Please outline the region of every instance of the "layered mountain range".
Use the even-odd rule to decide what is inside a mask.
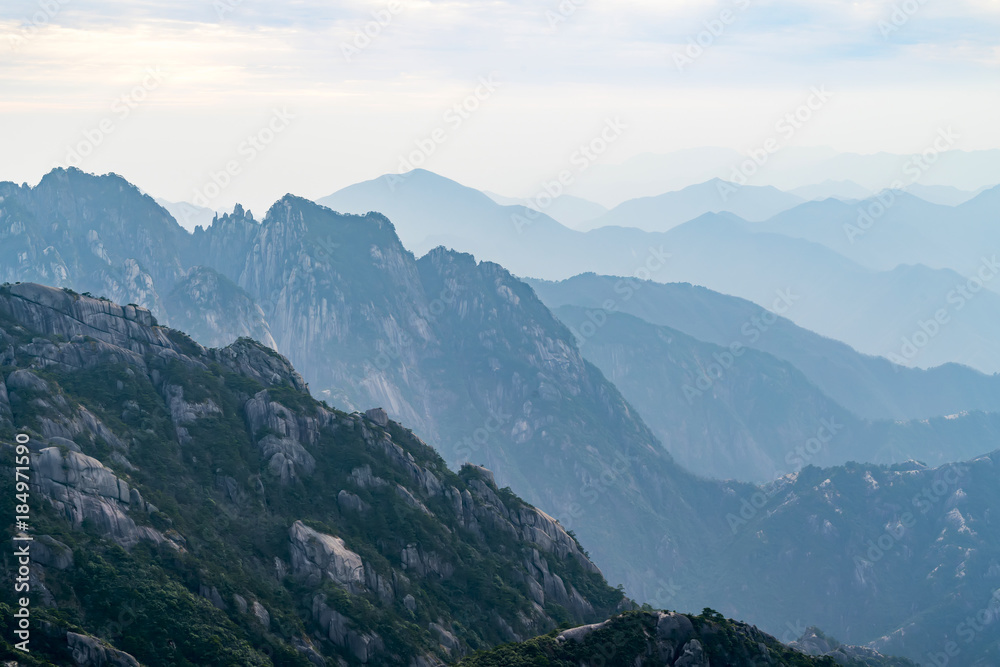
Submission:
[[[914,382],[952,377],[952,388],[924,400],[889,378],[894,371],[823,338],[823,346],[851,363],[847,371],[810,348],[812,339],[785,320],[781,326],[794,345],[786,356],[752,346],[717,387],[722,399],[697,411],[667,403],[676,416],[654,421],[657,403],[638,400],[652,379],[616,372],[636,367],[646,354],[677,382],[698,381],[694,367],[729,349],[733,340],[718,341],[642,312],[644,320],[600,326],[610,355],[591,355],[599,340],[565,324],[592,304],[565,302],[577,310],[550,312],[554,300],[495,265],[452,250],[432,249],[418,260],[400,240],[394,224],[382,214],[344,215],[295,196],[285,196],[259,221],[240,207],[194,234],[187,234],[169,214],[118,176],[94,177],[72,170],[52,172],[35,188],[0,184],[0,276],[11,282],[32,280],[139,304],[164,323],[187,322],[204,346],[228,345],[235,336],[259,336],[302,369],[315,397],[350,411],[381,407],[435,446],[447,464],[480,463],[494,470],[498,482],[557,519],[563,530],[572,530],[602,570],[639,602],[688,610],[710,606],[779,634],[814,624],[853,644],[873,643],[918,659],[964,636],[957,622],[989,605],[1000,556],[995,527],[996,454],[992,415],[962,415],[942,426],[873,424],[851,414],[830,389],[864,377],[863,391],[881,397],[877,417],[952,415],[993,406],[962,378],[989,386],[989,378],[973,372],[913,371]],[[666,450],[657,435],[671,448],[683,440],[694,454],[700,437],[720,458],[744,455],[729,443],[754,440],[745,460],[763,464],[752,477],[764,476],[798,447],[804,449],[782,478],[765,486],[707,480],[686,471]],[[754,305],[708,292],[689,303],[704,312],[689,326],[708,328],[715,319],[736,325],[735,314]],[[268,471],[298,489],[304,457],[293,447],[270,469],[277,451],[268,448]],[[882,459],[823,470],[808,463],[841,464],[871,449],[891,454]],[[967,655],[991,655],[989,634],[977,633],[963,647]],[[774,426],[805,407],[819,422]],[[280,433],[258,433],[255,425],[247,437],[251,447]],[[341,527],[306,523],[322,535],[340,536]],[[400,480],[405,491],[436,514],[429,501]],[[220,433],[193,434],[194,443],[212,442]],[[625,367],[614,365],[625,352],[634,357]],[[961,475],[947,461],[967,460]],[[363,494],[336,483],[371,506]],[[925,464],[903,461],[924,454]],[[192,407],[195,422],[207,416]]]
[[[994,282],[1000,267],[991,250],[997,246],[993,225],[998,189],[986,190],[958,208],[935,205],[894,190],[853,204],[835,200],[805,203],[767,218],[781,207],[770,201],[782,193],[719,181],[683,191],[620,205],[608,225],[583,232],[565,227],[544,213],[522,205],[501,206],[480,192],[423,170],[391,175],[345,188],[318,202],[347,214],[380,211],[394,222],[406,247],[420,255],[441,244],[473,253],[477,258],[497,262],[517,275],[557,281],[587,272],[666,282],[687,282],[750,300],[767,309],[784,295],[794,295],[794,305],[783,314],[798,325],[848,344],[863,353],[888,357],[898,365],[929,368],[955,361],[991,374],[1000,370],[1000,348],[992,334],[1000,324],[1000,283]],[[684,194],[707,192],[699,201],[678,201]],[[760,221],[750,222],[727,210],[727,206]],[[961,244],[948,236],[960,224]],[[783,205],[794,206],[790,194]]]

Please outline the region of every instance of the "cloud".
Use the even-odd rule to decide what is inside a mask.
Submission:
[[[304,182],[322,195],[341,185],[393,169],[398,156],[482,76],[494,72],[505,86],[427,166],[488,179],[534,178],[519,163],[532,162],[543,173],[610,114],[634,118],[634,127],[608,159],[626,159],[630,153],[701,145],[751,146],[811,85],[828,84],[839,98],[801,140],[855,150],[897,150],[944,121],[965,126],[968,148],[1000,146],[1000,136],[987,111],[998,104],[990,86],[1000,66],[1000,0],[715,0],[398,0],[400,9],[390,13],[391,1],[217,0],[170,2],[163,0],[15,0],[0,3],[0,51],[17,42],[0,60],[1,142],[20,151],[0,155],[0,176],[24,180],[53,166],[76,136],[107,113],[114,100],[134,87],[150,66],[164,71],[164,82],[93,158],[92,167],[118,171],[160,153],[161,163],[138,171],[147,190],[182,200],[198,177],[172,175],[169,170],[209,169],[278,105],[295,109],[302,119],[267,157],[234,193],[260,191],[266,178],[291,191]],[[674,60],[728,12],[732,14],[720,34],[710,34],[700,56],[680,72]],[[894,7],[919,6],[894,24]],[[356,39],[368,44],[348,59],[343,48],[357,46]],[[282,172],[283,158],[295,164]]]

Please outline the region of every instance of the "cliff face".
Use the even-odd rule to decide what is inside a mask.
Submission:
[[[165,306],[169,313],[171,325],[186,332],[205,345],[216,347],[224,346],[239,338],[252,338],[273,349],[277,346],[262,310],[248,294],[227,278],[209,267],[199,266],[191,269],[180,279],[165,300]]]
[[[566,619],[597,620],[625,604],[572,537],[550,517],[496,486],[490,472],[470,466],[453,474],[430,448],[378,409],[364,415],[339,412],[312,400],[302,377],[278,354],[246,338],[224,349],[205,349],[180,332],[159,327],[149,312],[29,283],[0,289],[1,441],[12,442],[14,432],[31,434],[33,526],[40,549],[32,567],[33,588],[47,601],[36,612],[45,621],[48,657],[57,663],[75,650],[96,665],[113,654],[127,665],[129,655],[143,664],[309,664],[339,657],[353,664],[439,664],[479,647],[531,637]],[[108,637],[106,626],[125,603],[134,613]],[[106,646],[85,633],[105,638]]]

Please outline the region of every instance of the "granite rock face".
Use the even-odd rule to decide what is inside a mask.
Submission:
[[[322,534],[307,527],[298,520],[290,530],[292,573],[304,578],[313,585],[319,584],[324,578],[328,578],[340,586],[350,590],[354,587],[362,585],[364,580],[364,565],[359,555],[349,550],[342,539],[334,536]]]
[[[127,548],[131,548],[141,540],[149,540],[155,543],[165,542],[166,538],[158,531],[148,526],[138,526],[129,515],[130,510],[145,514],[147,507],[138,494],[99,461],[83,454],[71,451],[63,453],[58,448],[49,447],[32,456],[33,486],[40,494],[48,499],[56,511],[78,529],[86,520],[101,534]]]

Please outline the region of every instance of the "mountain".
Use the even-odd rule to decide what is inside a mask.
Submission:
[[[562,623],[596,621],[628,605],[620,592],[610,587],[573,537],[547,515],[495,485],[491,472],[470,466],[454,474],[432,449],[380,410],[348,414],[311,399],[302,377],[277,353],[245,338],[223,349],[205,349],[179,331],[159,327],[149,312],[30,283],[0,288],[0,435],[8,462],[21,455],[30,458],[32,617],[32,653],[56,664],[233,665],[307,665],[349,660],[351,664],[441,665],[475,649],[528,638]],[[11,628],[17,603],[10,585],[0,599],[4,627]],[[13,468],[2,482],[6,498],[14,498]],[[15,447],[15,433],[30,436],[28,443]]]
[[[936,185],[923,185],[919,183],[915,183],[906,187],[906,192],[932,203],[949,206],[958,206],[972,199],[991,186],[987,186],[974,190],[964,190],[948,186]]]
[[[461,661],[459,667],[500,667],[510,665],[634,665],[638,667],[677,667],[719,665],[746,667],[763,664],[779,666],[840,665],[847,667],[904,667],[916,664],[904,659],[889,658],[869,649],[841,645],[820,635],[807,648],[814,649],[820,646],[827,650],[821,653],[800,651],[790,648],[752,626],[723,618],[719,613],[707,608],[698,616],[664,612],[639,611],[627,613],[604,622],[550,633],[522,644],[510,645],[482,652]]]
[[[440,466],[470,461],[494,466],[501,499],[504,485],[575,532],[612,583],[622,583],[629,594],[656,607],[696,609],[707,605],[779,634],[787,624],[818,625],[852,645],[894,642],[902,649],[888,652],[919,658],[942,648],[961,631],[955,627],[970,613],[981,612],[995,586],[995,567],[1000,554],[989,508],[997,506],[996,454],[965,464],[957,492],[955,466],[929,469],[914,463],[889,468],[870,464],[809,468],[765,486],[705,480],[686,471],[673,460],[617,388],[579,354],[576,336],[504,267],[440,248],[417,260],[401,243],[388,219],[379,214],[341,215],[295,196],[282,197],[259,222],[240,209],[186,239],[168,294],[192,267],[207,266],[237,285],[261,307],[279,350],[294,355],[317,395],[350,410],[382,405],[391,418],[412,410],[421,421],[399,420],[436,445],[445,462],[434,468],[428,451],[389,426],[390,438],[414,457],[415,464],[444,478]],[[87,456],[119,453],[140,474],[149,468],[173,488],[186,489],[180,469],[132,458],[110,441],[112,418],[141,420],[131,447],[173,460],[188,456],[206,478],[221,468],[249,498],[258,498],[257,485],[243,469],[227,474],[236,453],[228,438],[238,438],[241,452],[266,451],[268,470],[297,488],[308,460],[283,435],[291,432],[285,423],[232,420],[203,436],[197,425],[180,424],[192,440],[172,459],[165,445],[142,450],[142,437],[159,424],[97,391],[97,384],[69,390],[60,377],[42,379],[62,388],[62,396],[89,397],[88,412],[106,425]],[[274,559],[261,539],[283,545],[293,515],[283,515],[279,533],[241,523],[231,535],[251,541],[269,569],[254,572],[268,582]],[[269,385],[280,368],[243,360],[246,356],[238,342],[234,365],[255,369],[270,402],[283,402],[294,413],[308,398]],[[205,374],[196,374],[178,407],[182,419],[191,412],[215,414],[206,401],[224,409]],[[419,506],[410,515],[403,510],[383,533],[379,523],[358,525],[357,545],[369,529],[393,550],[413,526],[421,526]],[[312,458],[352,478],[365,465],[349,449],[318,457],[301,434],[313,428],[300,424],[299,441]],[[436,515],[445,512],[402,473],[376,472],[371,475],[391,482],[364,490],[406,496],[391,485],[396,482]],[[338,537],[366,563],[378,563],[361,545],[355,550],[353,534],[334,515],[305,527]],[[230,590],[249,603],[248,591],[268,610],[271,599],[240,584],[228,589],[221,577],[208,580],[231,610],[240,608]],[[4,199],[3,234],[46,225],[14,213],[20,195]],[[324,511],[313,495],[289,491],[280,499],[265,495],[276,511],[302,497],[294,513]],[[107,211],[121,211],[137,205],[137,192],[117,187],[103,192]],[[133,387],[127,373],[106,376],[108,392],[126,392],[142,411],[155,407],[130,396],[150,393]],[[50,362],[59,351],[26,331],[18,343],[35,359]],[[389,422],[377,411],[363,419],[337,416],[338,434],[362,433],[369,422]],[[362,484],[334,476],[313,488],[347,490],[374,507],[374,497],[361,494]],[[440,644],[448,639],[429,626],[432,621],[457,637],[462,633],[446,619],[462,617],[442,602],[440,617],[425,620]],[[240,417],[241,390],[254,399],[262,390],[231,379],[230,412]],[[20,399],[41,410],[24,375],[6,383]],[[985,635],[961,646],[966,655],[991,657]],[[210,524],[215,507],[207,505],[197,518],[183,520],[199,529]],[[312,590],[301,591],[301,620],[312,614]],[[82,344],[84,350],[101,350],[100,337],[51,344]],[[371,627],[394,652],[387,633],[366,625],[349,627],[363,638]],[[101,216],[72,223],[77,229],[101,229]],[[168,371],[143,358],[151,383]],[[184,570],[189,592],[198,588],[200,571]],[[887,555],[872,550],[893,528]],[[172,506],[152,494],[150,501],[168,515]],[[197,357],[194,342],[173,353]],[[895,521],[921,528],[900,535]],[[116,349],[114,359],[125,364],[134,358]],[[263,362],[280,358],[259,345]],[[326,605],[333,610],[338,593],[330,589]],[[628,229],[597,238],[629,237]]]
[[[185,268],[181,255],[189,241],[188,235],[173,218],[152,199],[115,174],[95,177],[74,169],[57,169],[47,174],[34,188],[0,182],[0,241],[0,281],[37,281],[58,286],[74,286],[80,291],[91,291],[123,303],[133,302],[148,307],[158,318],[164,315],[162,300],[184,273]]]
[[[852,181],[871,192],[877,192],[898,181],[906,185],[917,183],[928,186],[946,186],[968,191],[1000,183],[1000,150],[965,151],[952,149],[939,152],[932,169],[921,169],[922,163],[913,156],[883,152],[870,154],[842,153],[829,148],[784,146],[769,154],[763,167],[749,155],[730,149],[711,147],[687,149],[664,154],[648,153],[636,156],[620,164],[596,164],[585,172],[574,185],[573,191],[610,207],[630,199],[653,196],[717,178],[735,181],[746,178],[749,185],[764,186],[769,185],[787,191],[829,181]],[[945,147],[954,146],[958,138],[950,128],[944,127],[929,140]],[[763,147],[755,147],[759,156]]]
[[[686,527],[687,514],[660,514],[659,507],[682,507],[717,494],[719,488],[699,481],[675,464],[612,384],[580,356],[571,333],[551,314],[528,287],[499,266],[439,248],[416,260],[401,244],[388,220],[379,214],[343,215],[298,197],[286,196],[273,206],[260,224],[236,215],[224,216],[211,228],[193,236],[196,247],[207,253],[192,262],[220,267],[262,306],[278,346],[305,374],[317,396],[353,409],[377,404],[436,444],[444,459],[454,465],[471,461],[495,469],[500,486],[508,485],[548,511],[587,542],[595,560],[607,564],[609,577],[650,600],[661,586],[645,574],[659,567],[674,571],[680,562],[664,563],[653,534],[710,532],[710,526]],[[707,534],[695,551],[710,548]]]
[[[216,216],[216,211],[208,208],[199,206],[185,202],[175,202],[169,201],[159,198],[155,198],[156,203],[163,207],[186,231],[193,232],[197,226],[207,227],[211,225],[213,220]]]
[[[838,181],[828,180],[821,183],[803,186],[794,189],[789,192],[807,201],[816,200],[822,200],[833,198],[848,201],[853,201],[871,198],[872,192],[852,181]]]
[[[550,204],[547,197],[540,200],[510,198],[484,191],[487,196],[495,202],[504,206],[525,206],[546,214],[561,224],[572,229],[582,230],[587,223],[607,213],[608,209],[600,204],[578,197],[570,195],[561,195],[552,199]]]
[[[808,467],[749,498],[741,513],[730,517],[734,539],[719,560],[719,578],[709,584],[714,591],[704,602],[728,616],[753,604],[755,622],[768,628],[818,625],[853,644],[862,636],[865,645],[887,655],[902,655],[925,664],[959,664],[983,667],[1000,663],[1000,649],[992,622],[1000,606],[995,509],[1000,501],[1000,488],[995,484],[1000,452],[971,461],[929,469],[917,464],[889,467],[852,464],[832,469]],[[845,603],[853,608],[844,614]]]
[[[586,326],[601,322],[586,339],[581,334],[581,352],[615,384],[675,459],[687,469],[710,478],[766,482],[797,471],[806,464],[827,467],[858,460],[889,465],[916,459],[932,465],[968,459],[993,450],[1000,435],[1000,414],[975,414],[906,422],[861,420],[827,397],[793,366],[770,355],[741,345],[724,347],[698,341],[675,330],[653,325],[622,312],[594,316],[594,311],[569,305],[553,311],[573,332],[592,331]]]
[[[990,373],[1000,370],[1000,348],[992,340],[1000,307],[998,294],[968,285],[972,272],[983,271],[988,278],[996,273],[990,256],[979,252],[965,257],[969,266],[962,271],[919,265],[892,266],[889,270],[874,270],[825,246],[820,240],[797,237],[785,227],[774,228],[779,217],[753,224],[729,213],[707,214],[660,234],[632,228],[601,228],[585,233],[575,232],[528,208],[498,206],[482,193],[426,172],[414,172],[401,176],[389,176],[351,187],[321,202],[342,211],[380,211],[392,218],[406,247],[420,254],[437,244],[472,253],[479,258],[500,263],[516,275],[556,280],[587,272],[651,279],[661,282],[691,282],[771,308],[782,295],[792,294],[796,301],[782,313],[801,326],[844,342],[864,353],[888,357],[901,365],[930,368],[954,361]],[[963,205],[972,216],[985,209],[990,191]],[[801,205],[855,207],[836,199]],[[793,224],[802,228],[800,217]]]
[[[954,270],[968,279],[973,278],[985,260],[993,258],[990,251],[1000,240],[994,221],[996,208],[1000,203],[1000,186],[984,191],[957,207],[932,203],[908,192],[884,191],[863,201],[850,203],[831,200],[806,203],[753,226],[753,230],[785,235],[818,243],[873,270],[891,270],[902,264],[922,264],[933,268]],[[1000,289],[987,280],[986,284],[993,290]]]
[[[872,271],[819,244],[766,231],[748,229],[747,223],[726,214],[710,214],[675,228],[664,236],[664,247],[672,256],[666,270],[656,274],[657,281],[686,281],[747,299],[785,315],[801,326],[847,343],[863,353],[885,356],[897,363],[928,368],[955,361],[988,373],[1000,369],[1000,348],[992,341],[996,315],[1000,310],[1000,297],[994,292],[975,288],[969,278],[947,269],[931,269],[922,265],[903,265],[889,271]],[[979,261],[979,270],[987,282],[1000,271],[989,255]]]
[[[666,154],[643,153],[635,156],[618,165],[598,162],[581,175],[574,187],[576,192],[586,192],[588,197],[610,208],[628,200],[659,195],[717,178],[730,178],[734,168],[746,157],[734,149],[715,147],[706,147],[676,151]]]
[[[417,169],[400,176],[390,175],[348,187],[330,196],[317,200],[319,204],[343,213],[363,214],[372,211],[378,211],[393,221],[400,238],[406,248],[419,256],[441,245],[473,254],[484,259],[500,260],[520,256],[514,265],[504,264],[509,270],[528,273],[551,257],[553,248],[563,247],[564,261],[575,263],[571,250],[580,234],[563,226],[549,216],[522,205],[500,206],[481,192],[424,170]]]
[[[749,301],[717,293],[703,287],[674,283],[667,284],[587,274],[557,282],[527,280],[546,305],[553,309],[576,305],[594,311],[594,318],[607,313],[606,308],[640,318],[652,324],[671,328],[699,340],[726,348],[736,343],[788,362],[804,374],[807,380],[837,403],[863,418],[898,420],[926,419],[977,411],[1000,412],[1000,378],[983,374],[967,367],[950,364],[926,370],[897,366],[883,358],[858,353],[847,345],[811,332]]]
[[[713,179],[707,182],[657,196],[626,201],[580,228],[584,231],[606,226],[631,227],[660,233],[707,213],[730,212],[750,221],[756,221],[768,219],[803,202],[802,198],[769,186],[762,187],[749,185],[741,186],[719,179]]]
[[[590,543],[595,560],[607,564],[609,577],[643,599],[654,600],[664,591],[658,569],[666,579],[682,569],[681,561],[711,549],[713,527],[694,523],[686,513],[660,513],[661,506],[684,507],[718,495],[719,487],[699,480],[676,465],[612,384],[580,356],[570,332],[538,300],[531,289],[494,263],[476,261],[469,255],[438,249],[417,260],[401,243],[392,225],[382,214],[344,215],[289,194],[276,203],[261,222],[240,208],[187,238],[177,270],[166,287],[152,285],[153,294],[170,294],[195,267],[208,267],[240,288],[240,293],[218,279],[219,289],[182,302],[185,307],[226,305],[218,294],[236,295],[227,311],[248,314],[244,294],[260,307],[278,350],[304,371],[316,396],[352,410],[378,405],[433,443],[451,465],[472,461],[494,466],[501,486],[509,485],[552,513]],[[658,553],[658,534],[701,535],[682,558]],[[142,193],[119,187],[106,194],[109,212],[133,206]],[[19,234],[28,233],[19,216],[1,218]],[[211,335],[239,330],[228,325],[207,332]],[[177,223],[163,213],[161,223],[175,229]],[[101,218],[75,224],[100,228]],[[93,179],[79,172],[69,171],[67,178]],[[16,200],[9,198],[3,204],[12,211]],[[10,271],[19,280],[16,264]]]
[[[251,338],[273,349],[277,346],[261,308],[247,293],[229,279],[208,267],[198,266],[191,269],[178,282],[164,301],[166,308],[171,314],[171,323],[207,346],[221,347],[240,338]]]

